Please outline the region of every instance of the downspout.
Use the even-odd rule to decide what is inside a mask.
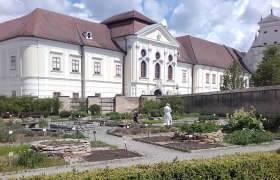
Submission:
[[[81,94],[82,92],[81,97],[84,98],[85,98],[85,56],[84,45],[80,45],[81,55]]]
[[[77,36],[80,43],[81,61],[81,98],[85,98],[85,55],[84,44],[82,39],[80,35],[79,28],[78,30],[78,26],[76,23],[75,28],[76,26]]]
[[[125,52],[123,57],[123,61],[122,74],[122,94],[124,97],[125,93],[125,59],[127,55],[127,40],[124,36],[123,38],[125,41]]]
[[[192,83],[191,94],[195,93],[194,92],[194,64],[192,64]]]

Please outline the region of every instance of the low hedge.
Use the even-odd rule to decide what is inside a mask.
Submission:
[[[209,133],[218,131],[220,128],[221,127],[213,123],[196,123],[188,124],[186,123],[184,124],[180,127],[180,129],[183,133],[184,132],[191,134],[196,133]]]
[[[215,115],[200,115],[198,119],[200,120],[198,121],[204,121],[211,120],[209,121],[214,120],[219,120],[219,116]]]
[[[52,179],[66,179],[70,180],[83,179],[97,179],[101,180],[106,179],[120,179],[124,180],[129,179],[249,179],[280,179],[280,155],[276,154],[276,152],[254,152],[256,153],[239,154],[217,157],[208,159],[204,159],[187,161],[176,161],[168,163],[161,163],[153,165],[139,165],[130,167],[108,168],[96,170],[84,171],[81,172],[75,171],[53,175],[40,175],[29,177],[24,177],[24,179],[34,180],[39,179],[49,180]]]

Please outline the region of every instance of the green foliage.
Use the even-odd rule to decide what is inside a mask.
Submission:
[[[205,159],[186,161],[163,162],[158,164],[150,165],[139,165],[130,167],[108,168],[85,171],[75,171],[64,173],[47,175],[43,174],[30,177],[25,178],[29,180],[45,179],[43,180],[64,179],[70,180],[83,179],[117,179],[127,180],[132,179],[197,179],[201,180],[206,179],[245,179],[249,180],[254,179],[280,179],[280,156],[274,152],[255,152],[257,153],[238,154]]]
[[[69,111],[61,111],[59,114],[61,118],[67,118],[71,116],[71,112]]]
[[[173,114],[172,117],[173,120],[176,120],[181,119],[181,115],[175,114]]]
[[[230,66],[229,69],[225,70],[223,77],[223,84],[221,88],[221,90],[229,90],[239,88],[243,88],[244,86],[244,72],[239,63],[235,60],[234,60]]]
[[[280,130],[280,118],[272,119],[266,119],[264,118],[262,122],[263,122],[264,129],[267,130],[275,132],[276,131]]]
[[[279,85],[280,83],[280,50],[279,46],[268,46],[266,50],[264,51],[264,55],[263,59],[258,66],[257,69],[252,75],[251,79],[254,86],[266,86]]]
[[[65,138],[74,139],[85,139],[86,138],[85,135],[78,131],[72,134],[65,134],[64,133],[63,138],[67,139]]]
[[[91,148],[104,148],[117,149],[117,146],[108,144],[101,141],[92,141],[90,142]]]
[[[265,142],[270,142],[272,141],[272,137],[270,133],[265,132],[261,131],[247,130],[237,130],[239,131],[235,131],[225,137],[224,141],[231,144],[240,145],[257,144]]]
[[[215,115],[200,115],[199,118],[200,121],[213,120],[218,120],[219,118],[219,116]]]
[[[111,120],[116,120],[127,119],[131,119],[132,117],[132,113],[125,113],[111,112],[112,113],[108,113],[105,115],[110,117],[108,118]]]
[[[186,123],[184,124],[180,127],[180,129],[183,133],[184,132],[191,134],[196,133],[206,133],[215,132],[219,130],[220,128],[221,127],[213,123],[196,123],[188,124]]]
[[[4,113],[5,112],[16,115],[21,112],[28,112],[43,111],[47,111],[49,115],[50,114],[58,114],[58,111],[62,104],[61,103],[58,99],[50,98],[39,99],[31,97],[32,96],[16,96],[12,97],[0,96],[0,114]]]
[[[150,110],[150,117],[163,117],[164,113],[162,109],[154,109]]]
[[[140,98],[139,111],[142,114],[151,114],[151,111],[155,110],[159,110],[164,111],[160,109],[163,107],[161,107],[160,102],[159,100],[154,100],[150,99],[150,100],[142,98],[141,100]]]
[[[99,115],[101,111],[101,107],[99,105],[95,104],[92,105],[88,108],[91,113],[91,115]]]
[[[34,168],[42,165],[43,162],[46,161],[47,157],[47,155],[40,153],[39,153],[32,151],[24,151],[18,154],[17,165],[18,163],[18,165],[30,168]]]
[[[16,140],[16,136],[14,131],[13,134],[9,134],[9,129],[6,128],[8,127],[2,127],[4,128],[0,128],[0,142],[2,143],[13,142]]]
[[[88,114],[84,111],[73,111],[71,114],[73,118],[75,118],[86,117],[87,115]]]
[[[46,119],[43,119],[39,120],[38,124],[39,122],[39,126],[40,128],[47,127],[48,127],[48,121]]]
[[[200,114],[200,113],[190,113],[186,115],[186,118],[194,118],[202,116]]]
[[[178,114],[182,114],[182,113],[186,112],[186,107],[184,102],[182,98],[183,97],[177,96],[164,96],[164,97],[161,101],[160,106],[162,109],[163,112],[163,107],[165,107],[166,103],[169,103],[172,110],[172,113]]]
[[[26,144],[20,144],[22,145],[12,146],[1,146],[0,149],[0,156],[8,156],[9,152],[13,152],[17,154],[18,153],[23,151],[27,151],[30,147],[30,145]]]
[[[231,132],[239,130],[247,129],[262,130],[263,130],[262,116],[258,117],[255,114],[255,110],[253,107],[251,111],[247,112],[246,113],[242,107],[240,110],[236,110],[233,115],[234,116],[229,116],[227,113],[227,121],[228,121],[227,125],[224,126],[223,130],[227,132]]]

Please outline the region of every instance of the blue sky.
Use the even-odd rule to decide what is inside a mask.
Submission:
[[[175,36],[190,35],[236,48],[241,51],[247,51],[251,45],[258,28],[258,23],[261,16],[265,17],[270,14],[271,7],[275,15],[280,16],[280,0],[7,0],[0,0],[0,23],[29,13],[37,7],[96,22],[99,22],[115,14],[131,10],[136,10],[150,18],[167,26],[168,30]]]

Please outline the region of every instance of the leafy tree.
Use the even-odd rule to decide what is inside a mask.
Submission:
[[[239,88],[243,88],[244,86],[244,71],[240,66],[238,62],[234,60],[232,64],[230,65],[229,69],[226,70],[223,76],[223,84],[221,88],[221,90],[229,90]]]
[[[263,59],[258,66],[257,70],[252,75],[252,82],[254,86],[266,86],[279,85],[280,83],[280,47],[278,46],[270,46],[264,51],[264,55]]]

